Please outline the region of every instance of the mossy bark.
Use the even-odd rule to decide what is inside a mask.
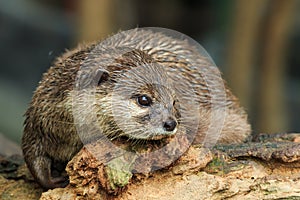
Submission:
[[[110,168],[97,160],[85,147],[68,164],[67,170],[70,176],[71,183],[65,188],[59,188],[42,193],[41,199],[45,200],[52,199],[147,199],[222,199],[226,198],[233,199],[300,199],[300,134],[275,134],[271,136],[261,134],[254,142],[232,145],[219,145],[211,149],[205,149],[198,146],[193,146],[182,156],[170,166],[161,170],[145,174],[137,173],[130,175],[121,170],[126,176],[116,176],[124,178],[116,179],[109,177]],[[0,199],[38,199],[42,191],[33,181],[25,167],[19,163],[15,164],[15,168],[2,158],[1,162],[0,185]],[[112,187],[111,183],[118,183]]]

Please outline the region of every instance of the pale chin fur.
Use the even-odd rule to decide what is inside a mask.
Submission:
[[[170,132],[171,131],[166,131],[162,128],[157,128],[153,129],[149,132],[147,134],[135,135],[129,135],[128,137],[132,138],[132,139],[149,140],[159,140],[165,138],[170,137],[175,135],[177,131],[177,128]]]

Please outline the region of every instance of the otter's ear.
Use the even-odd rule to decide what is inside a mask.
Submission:
[[[109,72],[108,71],[104,69],[99,68],[97,69],[91,69],[93,70],[88,69],[79,71],[78,74],[76,83],[76,87],[78,87],[82,89],[87,88],[93,87],[98,85],[98,86],[102,83],[108,80],[109,76]]]
[[[101,69],[97,69],[95,76],[95,81],[96,81],[98,86],[102,84],[100,83],[102,83],[108,80],[109,76],[109,72],[107,70]]]

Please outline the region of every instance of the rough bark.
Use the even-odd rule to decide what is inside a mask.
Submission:
[[[206,149],[199,146],[193,146],[171,166],[157,171],[144,174],[133,174],[126,176],[126,169],[121,174],[125,176],[113,175],[109,176],[107,167],[93,156],[87,148],[83,148],[69,163],[67,169],[70,176],[70,184],[65,188],[59,188],[45,192],[41,196],[42,200],[75,199],[222,199],[226,198],[233,199],[300,199],[300,134],[277,134],[271,135],[260,134],[254,142],[232,145],[219,145],[211,149]],[[0,199],[37,199],[42,190],[33,182],[24,166],[11,158],[1,160],[0,186]],[[96,143],[91,144],[96,148],[100,148]]]

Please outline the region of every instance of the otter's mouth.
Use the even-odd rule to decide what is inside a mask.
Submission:
[[[156,129],[151,129],[147,131],[136,132],[133,134],[134,133],[128,134],[124,134],[122,135],[130,139],[135,140],[152,141],[156,141],[165,139],[169,138],[173,138],[176,134],[178,129],[176,128],[172,131],[166,131],[160,128],[154,128]]]
[[[161,140],[166,138],[170,138],[174,137],[174,136],[176,133],[177,132],[177,128],[176,128],[172,131],[163,131],[163,133],[158,133],[151,135],[146,139],[151,140]]]
[[[171,134],[173,135],[156,135],[149,137],[148,141],[149,140],[161,140],[166,138],[170,138],[174,136],[176,134]]]

